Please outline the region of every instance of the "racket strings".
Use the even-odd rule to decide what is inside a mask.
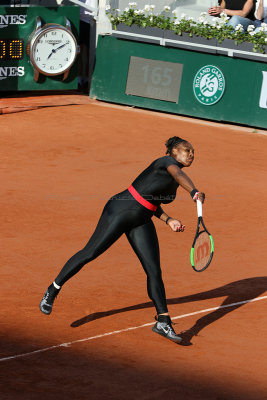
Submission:
[[[195,243],[194,247],[193,260],[195,269],[200,271],[204,269],[209,263],[211,259],[212,255],[212,244],[210,236],[207,232],[203,231],[198,236]]]

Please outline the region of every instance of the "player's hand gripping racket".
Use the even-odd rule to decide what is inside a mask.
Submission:
[[[197,200],[197,207],[198,219],[197,228],[194,240],[192,245],[191,252],[191,263],[194,270],[198,272],[204,271],[209,265],[213,257],[214,247],[214,243],[213,239],[211,235],[206,228],[203,221],[202,212],[202,202],[199,200]]]

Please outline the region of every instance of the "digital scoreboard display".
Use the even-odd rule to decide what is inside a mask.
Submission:
[[[0,61],[3,60],[22,60],[23,58],[23,49],[24,41],[21,39],[0,39]]]

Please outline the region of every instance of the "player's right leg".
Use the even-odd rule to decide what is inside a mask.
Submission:
[[[130,244],[138,257],[142,265],[147,276],[147,285],[148,295],[154,304],[157,312],[156,323],[152,329],[154,332],[159,334],[164,337],[177,343],[181,342],[182,338],[176,334],[172,326],[172,322],[168,312],[165,292],[160,263],[160,258],[157,234],[152,219],[145,224],[136,227],[127,232],[126,234]]]

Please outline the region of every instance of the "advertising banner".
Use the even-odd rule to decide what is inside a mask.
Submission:
[[[37,39],[34,49],[35,53],[34,55],[36,62],[43,57],[46,61],[49,57],[49,69],[48,73],[44,70],[44,74],[35,70],[30,58],[30,53],[31,49],[30,40],[38,28],[40,32],[48,24],[56,24],[65,28],[67,19],[69,20],[71,33],[74,37],[78,39],[79,33],[79,7],[75,6],[63,6],[50,8],[46,7],[32,6],[34,7],[0,7],[0,91],[5,92],[9,91],[50,90],[77,89],[77,61],[69,68],[68,75],[64,81],[63,78],[64,74],[52,75],[51,73],[56,66],[56,58],[67,58],[64,53],[68,46],[63,41],[67,42],[68,38],[59,38],[59,33],[55,31],[48,33],[48,37]],[[50,35],[55,35],[56,41],[51,41]],[[40,41],[44,39],[44,46]],[[57,52],[61,45],[62,50]],[[40,71],[43,67],[40,64]]]

